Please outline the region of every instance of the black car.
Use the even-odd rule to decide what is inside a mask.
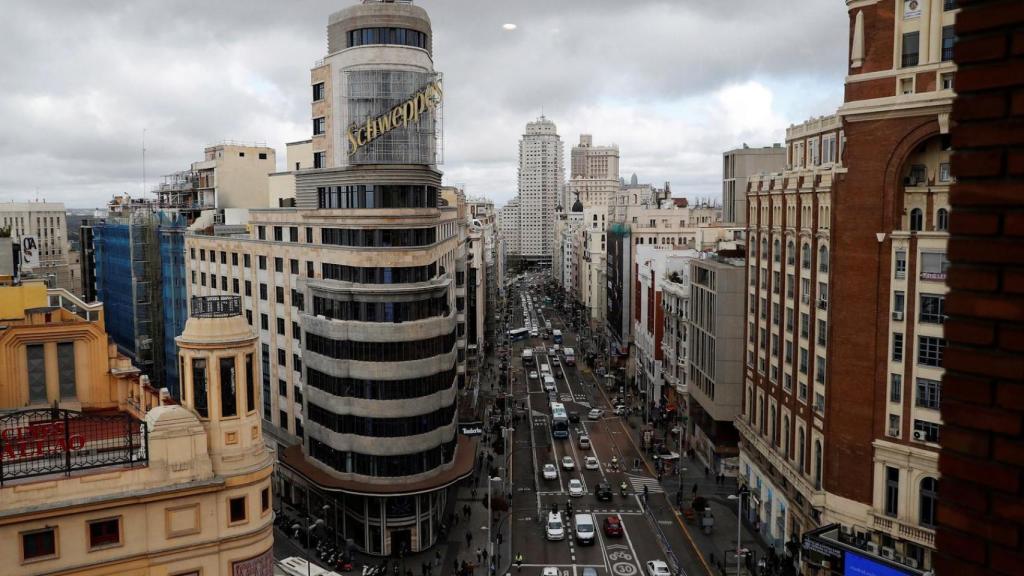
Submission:
[[[603,481],[598,483],[595,489],[595,495],[598,501],[612,501],[613,495],[610,484],[607,482]]]
[[[578,412],[574,411],[569,411],[568,414],[569,421],[573,423],[579,423],[580,421],[580,416]]]

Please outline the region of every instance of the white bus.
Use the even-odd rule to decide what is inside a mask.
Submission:
[[[509,340],[513,342],[524,340],[529,337],[529,332],[528,328],[523,327],[511,330],[508,332]]]
[[[563,404],[559,402],[551,402],[550,406],[552,414],[551,429],[553,438],[569,438],[569,419],[565,408]]]

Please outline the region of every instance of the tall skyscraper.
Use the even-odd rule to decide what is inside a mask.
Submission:
[[[410,2],[365,1],[330,15],[327,31],[329,53],[311,72],[314,168],[295,171],[295,207],[251,211],[248,235],[186,237],[191,294],[240,295],[249,321],[259,332],[264,417],[280,456],[278,471],[283,503],[300,510],[325,510],[326,529],[339,547],[349,541],[359,550],[378,556],[425,550],[438,541],[450,487],[472,472],[475,453],[474,441],[457,433],[459,388],[466,380],[467,357],[483,346],[473,311],[481,309],[479,280],[481,253],[466,265],[465,198],[457,189],[443,188],[436,164],[436,128],[443,89],[440,76],[432,67],[432,25],[426,11]]]
[[[518,194],[519,204],[519,251],[517,255],[528,261],[550,261],[554,234],[555,207],[562,200],[564,183],[563,148],[555,123],[543,117],[528,123],[524,134],[519,144]]]

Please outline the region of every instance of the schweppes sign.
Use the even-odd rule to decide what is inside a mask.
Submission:
[[[427,85],[407,100],[391,108],[387,113],[367,119],[365,123],[351,125],[347,132],[350,156],[366,145],[394,129],[418,122],[421,115],[432,111],[441,104],[443,92],[441,80],[437,79]]]

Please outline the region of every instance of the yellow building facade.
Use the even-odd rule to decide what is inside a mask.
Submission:
[[[0,287],[0,558],[5,559],[1,573],[12,576],[46,574],[190,576],[272,574],[271,454],[263,447],[259,415],[245,408],[259,405],[258,390],[246,384],[258,368],[248,361],[255,353],[255,337],[242,317],[204,315],[202,304],[180,339],[181,362],[189,364],[188,393],[182,405],[171,404],[110,344],[104,330],[102,304],[86,304],[63,290],[48,290],[41,283]],[[222,408],[225,402],[238,408],[233,416]],[[197,393],[193,380],[206,381]]]

